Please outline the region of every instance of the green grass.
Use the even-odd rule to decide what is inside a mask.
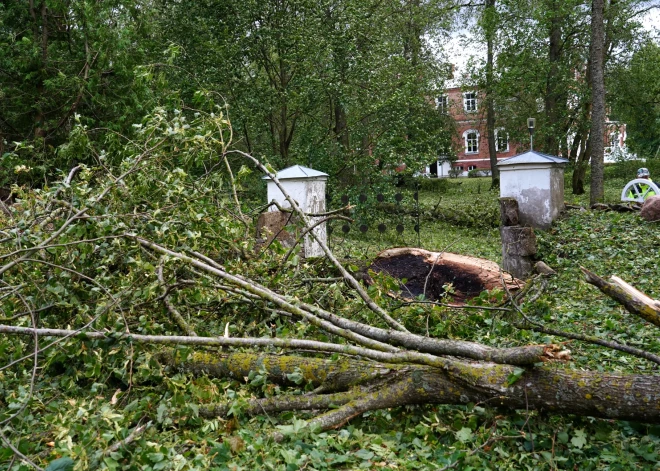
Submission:
[[[408,217],[404,234],[400,236],[394,232],[393,227],[400,222],[399,218],[390,214],[381,213],[374,218],[388,225],[388,231],[385,235],[377,234],[372,230],[366,235],[359,234],[355,227],[347,237],[337,228],[330,239],[332,247],[343,256],[371,259],[378,251],[395,246],[418,246],[427,250],[454,252],[488,259],[500,263],[501,259],[501,244],[498,227],[499,223],[499,190],[490,190],[491,181],[490,177],[475,178],[444,179],[444,183],[433,188],[429,185],[419,193],[419,205],[423,215],[420,227],[420,238],[412,232],[413,218]],[[629,179],[613,176],[605,180],[605,203],[616,203],[620,201],[621,191]],[[588,182],[585,195],[573,195],[571,188],[571,173],[565,175],[564,201],[569,204],[589,208]],[[569,217],[571,212],[567,211],[559,219]],[[432,212],[440,214],[439,218],[431,217]]]
[[[264,381],[257,371],[253,378],[219,379],[187,375],[166,370],[154,358],[155,348],[116,342],[83,342],[73,338],[42,354],[43,373],[38,377],[34,400],[6,433],[22,451],[45,462],[61,456],[73,456],[79,469],[165,470],[272,470],[435,469],[455,463],[458,470],[636,470],[659,469],[660,426],[524,411],[503,411],[484,403],[459,406],[414,406],[376,411],[356,417],[341,429],[317,434],[302,425],[311,414],[300,412],[245,417],[240,410],[247,398],[284,392]],[[537,231],[539,256],[557,271],[542,296],[521,306],[528,316],[554,328],[596,335],[659,353],[658,329],[633,316],[584,281],[578,266],[584,266],[604,277],[616,274],[656,299],[660,297],[660,285],[657,280],[660,226],[642,221],[637,214],[573,210],[562,216],[548,232]],[[419,196],[422,212],[439,211],[445,220],[423,219],[420,241],[423,248],[469,254],[499,262],[501,249],[498,231],[498,192],[489,191],[490,179],[448,180],[442,192],[427,189]],[[441,338],[461,338],[490,345],[507,346],[564,341],[560,338],[515,329],[510,315],[492,315],[492,311],[456,310],[415,306],[403,307],[375,288],[375,300],[405,322],[411,330]],[[311,263],[293,258],[282,268],[279,261],[286,250],[276,244],[274,250],[244,268],[246,274],[307,302],[317,302],[345,317],[369,319],[371,314],[343,283],[300,283],[303,277],[338,275],[323,259]],[[210,312],[197,324],[211,335],[221,335],[228,321],[236,335],[272,335],[329,339],[308,325],[281,318],[252,305],[227,303],[223,298],[217,311]],[[658,370],[648,362],[602,348],[571,342],[572,362],[549,367],[654,374]],[[384,235],[343,237],[338,229],[330,239],[339,256],[369,259],[379,250],[398,245],[416,245],[417,235],[408,230],[400,237],[391,229]],[[25,395],[31,363],[0,372],[0,399],[5,415],[18,408]],[[200,418],[197,405],[228,401],[236,408],[229,420]],[[169,324],[155,311],[136,320],[139,331],[162,334]],[[28,343],[16,338],[5,338],[1,346],[7,361],[30,352]],[[103,451],[124,438],[137,424],[154,422],[134,443],[106,455]],[[624,180],[607,179],[607,201],[616,202]],[[0,448],[0,467],[12,461],[14,470],[28,470],[5,448]],[[386,218],[390,229],[402,220],[391,215],[371,214],[372,221]],[[478,450],[492,435],[513,437]],[[572,197],[568,189],[566,201],[585,206],[589,196]],[[241,263],[227,258],[229,265]],[[302,385],[296,394],[307,392]]]

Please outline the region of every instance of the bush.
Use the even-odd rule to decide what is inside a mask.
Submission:
[[[454,178],[458,178],[456,177],[460,176],[463,172],[464,171],[456,167],[452,167],[448,172],[449,177]]]
[[[446,193],[448,190],[450,185],[449,181],[445,178],[420,178],[417,180],[419,183],[419,187],[421,191],[430,191],[438,193]]]
[[[647,159],[646,161],[636,160],[624,160],[611,164],[605,165],[605,178],[621,178],[627,180],[631,180],[636,178],[636,172],[640,167],[644,167],[648,168],[651,174],[651,178],[655,181],[660,181],[660,159]]]
[[[486,169],[473,169],[469,171],[468,170],[467,177],[469,178],[473,178],[486,177],[491,176],[491,174],[490,170]]]

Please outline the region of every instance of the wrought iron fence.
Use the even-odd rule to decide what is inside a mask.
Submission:
[[[382,182],[375,187],[363,186],[344,192],[331,201],[333,206],[353,206],[350,216],[354,222],[342,221],[330,221],[327,227],[330,245],[334,252],[348,251],[351,241],[360,243],[365,251],[371,248],[382,249],[396,245],[414,245],[421,247],[420,229],[419,182],[414,178],[397,175]]]

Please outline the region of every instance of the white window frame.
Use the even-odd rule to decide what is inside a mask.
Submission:
[[[442,114],[448,114],[449,112],[449,100],[448,95],[444,94],[445,95],[440,95],[436,100],[437,107],[438,111]]]
[[[495,142],[496,152],[502,153],[510,151],[509,150],[509,137],[504,128],[499,128],[495,130]],[[502,149],[500,148],[499,144],[499,140],[498,138],[500,134],[505,134],[506,136],[506,148]]]
[[[470,113],[475,113],[478,109],[477,92],[473,91],[463,92],[463,107],[465,112]]]
[[[471,129],[464,131],[463,135],[465,154],[478,154],[479,150],[480,134],[478,130]],[[469,150],[469,145],[470,143],[468,137],[471,134],[475,134],[476,136],[474,144],[476,148],[475,150]]]
[[[468,167],[468,171],[476,170],[477,168],[477,166],[475,165],[471,165],[469,166]]]

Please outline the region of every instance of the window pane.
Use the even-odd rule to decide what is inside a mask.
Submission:
[[[477,133],[473,132],[469,132],[466,136],[466,152],[471,153],[477,153],[478,151],[478,137]]]
[[[473,112],[477,110],[477,102],[476,93],[472,92],[469,92],[464,94],[464,110],[467,112]]]
[[[448,97],[446,96],[442,96],[438,98],[438,109],[442,114],[446,114],[448,111]]]
[[[495,142],[496,152],[506,152],[509,150],[508,141],[508,135],[503,128],[498,128],[495,132],[495,138],[496,136]]]

